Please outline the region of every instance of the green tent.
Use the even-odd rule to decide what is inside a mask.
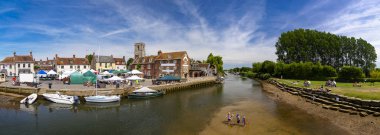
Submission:
[[[89,71],[88,71],[84,73],[83,76],[83,82],[88,82],[89,81],[94,84],[95,82],[96,84],[96,76],[93,72]]]
[[[83,84],[83,82],[84,78],[82,74],[77,71],[76,71],[70,75],[70,84]]]

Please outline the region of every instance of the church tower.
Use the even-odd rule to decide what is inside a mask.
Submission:
[[[134,54],[135,60],[136,58],[145,57],[145,43],[141,42],[139,43],[135,43],[135,47]]]

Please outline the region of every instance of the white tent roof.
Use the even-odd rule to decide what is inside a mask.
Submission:
[[[74,72],[76,71],[68,70],[66,71],[65,71],[61,74],[63,75],[67,75],[68,76]]]
[[[130,74],[141,74],[143,73],[137,70],[133,70],[127,73]]]
[[[91,69],[90,71],[94,73],[95,72],[97,72],[95,70]]]
[[[107,72],[109,71],[105,71],[101,74],[106,75],[110,75],[112,73]]]
[[[51,70],[46,74],[51,75],[56,75],[57,73],[55,71]]]
[[[132,92],[142,93],[153,92],[158,92],[155,90],[151,89],[147,87],[143,87],[139,89]]]
[[[132,76],[125,79],[130,80],[142,80],[144,78],[141,78],[135,75]]]
[[[88,71],[90,70],[84,69],[82,70],[81,71],[82,75],[83,74],[87,72]]]
[[[114,76],[108,79],[105,80],[109,81],[120,81],[125,80],[117,76]]]

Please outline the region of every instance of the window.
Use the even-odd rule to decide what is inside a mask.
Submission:
[[[151,67],[151,65],[149,63],[147,68],[150,69]]]
[[[70,62],[68,63],[73,64],[73,61],[71,60],[68,61]]]
[[[105,67],[106,69],[108,65],[106,64],[108,63],[105,63]]]
[[[31,64],[29,62],[28,67],[29,69],[31,65]]]
[[[20,65],[22,64],[18,64],[18,68],[20,68]]]
[[[85,70],[87,67],[85,66],[87,65],[83,66]]]
[[[78,65],[77,68],[80,69],[80,65]]]
[[[74,68],[72,67],[74,66],[70,65],[70,69]]]
[[[2,65],[3,70],[5,67],[5,65]]]
[[[25,62],[23,65],[23,68],[25,68]]]
[[[102,65],[102,63],[100,63],[100,68]]]
[[[9,65],[9,68],[12,69],[12,65]]]

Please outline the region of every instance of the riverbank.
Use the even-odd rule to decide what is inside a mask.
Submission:
[[[376,134],[380,133],[380,118],[371,116],[366,117],[362,117],[358,115],[351,115],[349,114],[322,108],[323,105],[319,104],[314,104],[306,99],[298,96],[293,95],[287,92],[284,92],[275,86],[267,82],[258,80],[261,84],[264,91],[268,92],[271,98],[276,101],[285,103],[290,104],[298,108],[303,110],[309,114],[321,117],[330,121],[335,125],[340,127],[348,131],[353,134],[368,135]]]

